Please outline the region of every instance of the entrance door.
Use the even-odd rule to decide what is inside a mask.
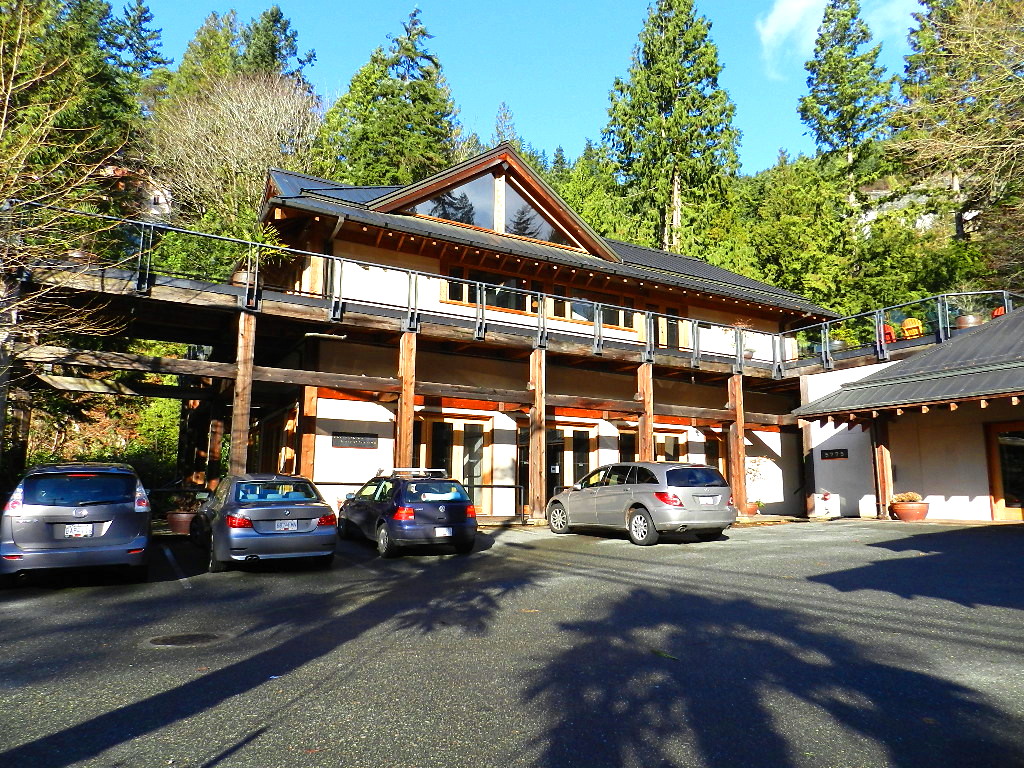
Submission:
[[[993,518],[997,520],[1024,520],[1024,433],[1024,421],[986,424],[989,470],[993,512]]]

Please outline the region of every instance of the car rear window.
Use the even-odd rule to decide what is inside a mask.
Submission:
[[[235,490],[235,502],[311,502],[320,500],[316,491],[310,483],[305,481],[252,481],[238,483]]]
[[[729,485],[718,470],[706,467],[673,468],[666,472],[667,484],[674,487],[721,487]]]
[[[23,488],[24,496],[23,503],[27,505],[76,506],[134,502],[137,481],[135,476],[127,473],[93,472],[84,472],[50,473],[30,475],[25,478]]]
[[[464,487],[457,481],[444,481],[432,480],[410,482],[406,485],[402,493],[403,501],[410,503],[415,502],[437,502],[450,501],[469,502],[469,496]]]

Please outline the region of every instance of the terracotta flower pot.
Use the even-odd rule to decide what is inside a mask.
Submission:
[[[740,509],[741,514],[745,516],[754,516],[759,514],[759,505],[755,502],[747,502],[744,507]]]
[[[889,506],[889,510],[898,520],[910,522],[924,520],[927,514],[929,503],[923,502],[892,502]]]
[[[957,328],[967,328],[977,326],[983,323],[983,318],[974,314],[965,314],[957,317],[955,321]]]
[[[195,515],[195,512],[168,512],[166,516],[169,529],[173,534],[184,535],[188,535],[191,522]]]

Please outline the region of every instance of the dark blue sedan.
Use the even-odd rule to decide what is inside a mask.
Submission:
[[[343,537],[359,534],[376,542],[381,557],[394,557],[402,546],[429,544],[451,544],[460,555],[472,552],[477,528],[476,510],[465,488],[458,481],[448,478],[443,470],[396,470],[389,475],[375,477],[353,494],[348,494],[340,510],[339,533]]]

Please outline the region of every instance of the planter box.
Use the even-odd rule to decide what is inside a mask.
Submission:
[[[195,515],[195,512],[169,512],[166,516],[169,529],[173,534],[182,535],[188,535],[191,522]]]

